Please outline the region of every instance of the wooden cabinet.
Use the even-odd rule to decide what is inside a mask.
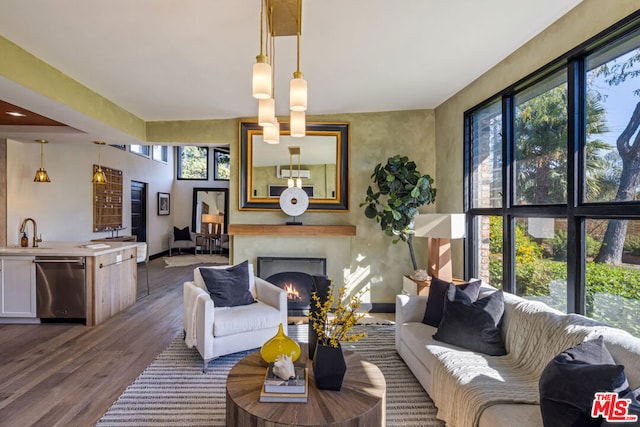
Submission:
[[[36,293],[34,256],[5,256],[0,258],[0,317],[36,318]]]
[[[93,286],[88,286],[87,291],[93,295],[87,295],[87,302],[93,302],[87,312],[87,325],[93,326],[99,324],[135,303],[137,291],[137,262],[136,258],[137,248],[133,247],[119,251],[97,256],[89,260],[88,273],[90,270]]]

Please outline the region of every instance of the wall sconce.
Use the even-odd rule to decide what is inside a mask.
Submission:
[[[34,182],[45,183],[51,182],[47,172],[43,166],[43,148],[44,144],[48,143],[48,141],[43,139],[37,139],[36,142],[40,143],[40,168],[36,171],[35,175]]]
[[[92,182],[94,184],[102,185],[108,183],[105,175],[101,168],[101,146],[107,144],[103,141],[94,141],[94,144],[98,144],[98,160],[97,169],[93,175]]]
[[[414,220],[415,237],[428,237],[428,267],[427,271],[430,276],[435,276],[442,280],[451,282],[453,280],[451,256],[450,239],[459,239],[465,237],[466,223],[466,218],[465,214],[418,214]]]

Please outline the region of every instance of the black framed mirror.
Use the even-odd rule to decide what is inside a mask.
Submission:
[[[309,196],[309,211],[348,211],[349,189],[349,123],[306,123],[306,137],[298,138],[290,137],[289,123],[281,123],[280,144],[266,144],[262,136],[262,127],[255,122],[240,122],[240,158],[241,162],[240,181],[240,210],[255,210],[280,209],[279,202],[280,193],[287,188],[287,182],[290,177],[302,179],[302,187]],[[289,147],[299,147],[299,153],[291,160]]]
[[[192,221],[192,231],[204,234],[226,234],[228,227],[228,188],[193,188]],[[209,215],[204,217],[202,215]]]

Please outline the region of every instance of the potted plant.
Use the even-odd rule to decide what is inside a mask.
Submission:
[[[400,241],[407,242],[414,271],[418,270],[412,241],[414,233],[413,222],[420,206],[427,205],[435,201],[436,189],[432,187],[433,179],[427,174],[423,175],[416,168],[416,164],[405,156],[396,155],[387,159],[387,165],[377,164],[371,177],[377,188],[377,192],[369,185],[365,201],[360,206],[366,206],[364,213],[367,218],[374,219],[379,223],[381,228],[387,235],[396,237],[392,242],[396,244]]]

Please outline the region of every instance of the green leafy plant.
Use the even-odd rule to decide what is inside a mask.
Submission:
[[[418,207],[435,202],[436,189],[432,187],[433,179],[427,174],[423,175],[417,170],[415,162],[411,161],[405,156],[396,155],[387,159],[387,164],[378,163],[371,176],[378,191],[369,186],[365,200],[360,206],[366,206],[364,213],[367,218],[374,219],[379,223],[381,228],[387,235],[396,237],[393,241],[394,245],[400,241],[407,242],[414,270],[418,270],[412,242],[414,232],[413,227],[413,219],[418,213]]]

